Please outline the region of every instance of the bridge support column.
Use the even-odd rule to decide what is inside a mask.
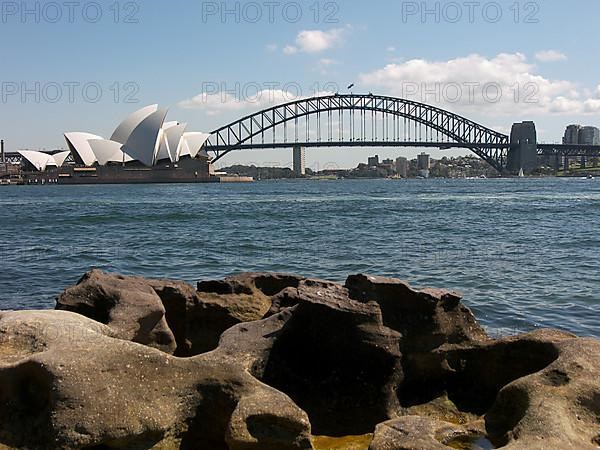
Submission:
[[[293,151],[293,167],[294,173],[297,177],[301,177],[306,175],[306,164],[305,151],[305,147],[298,146],[294,146]]]
[[[507,169],[510,173],[515,174],[519,173],[522,169],[524,173],[530,174],[539,168],[539,164],[537,152],[537,134],[534,122],[529,121],[518,123],[513,124],[510,142],[511,146],[508,154]]]

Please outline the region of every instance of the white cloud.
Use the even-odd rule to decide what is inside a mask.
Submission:
[[[316,30],[308,31],[302,31],[298,34],[296,42],[301,50],[307,53],[318,53],[329,49],[343,42],[343,38],[345,31],[343,28],[338,28],[327,31]]]
[[[298,52],[298,48],[294,46],[288,45],[283,48],[283,53],[287,55],[292,55],[297,53]]]
[[[590,114],[596,114],[600,113],[600,99],[589,99],[584,101],[584,112]]]
[[[559,51],[553,50],[546,50],[535,53],[535,58],[541,62],[554,62],[567,60],[567,56]]]
[[[376,91],[382,91],[396,96],[445,107],[449,109],[493,115],[518,113],[524,115],[540,113],[580,114],[585,113],[600,112],[600,94],[597,99],[583,100],[581,93],[576,85],[570,81],[548,79],[535,71],[535,65],[529,62],[524,54],[499,54],[491,59],[475,54],[446,61],[430,61],[422,59],[415,59],[399,63],[388,64],[384,68],[360,75],[360,84]]]
[[[303,98],[326,95],[331,95],[333,92],[320,92],[316,93],[310,92],[310,95],[299,95],[299,92],[293,92],[276,89],[266,89],[244,98],[238,95],[229,92],[225,92],[214,94],[202,93],[190,99],[179,102],[178,106],[185,109],[197,109],[201,110],[210,116],[216,116],[225,113],[240,113],[246,111],[252,112],[257,111]]]
[[[266,47],[269,52],[273,52],[277,51],[278,47],[276,44],[268,44]]]
[[[476,119],[478,115],[493,117],[509,116],[526,118],[537,115],[559,114],[570,115],[600,114],[600,85],[593,89],[582,89],[571,81],[547,78],[538,72],[535,65],[522,54],[499,54],[491,58],[475,54],[445,61],[433,61],[417,59],[387,64],[383,68],[359,75],[356,84],[366,91],[397,96],[434,105],[457,112],[464,116]],[[313,91],[297,92],[285,92],[281,90],[262,90],[258,94],[244,97],[244,94],[227,92],[215,94],[203,93],[179,103],[179,107],[198,109],[211,116],[228,113],[234,116],[302,98],[313,97]],[[317,60],[316,70],[325,71],[336,67],[340,63],[334,59],[324,57]]]
[[[343,44],[347,31],[352,27],[348,26],[344,28],[335,28],[327,31],[319,30],[304,30],[299,32],[295,41],[295,45],[287,45],[284,49],[284,53],[290,55],[300,52],[312,54],[320,53]]]
[[[390,52],[395,52],[396,50],[396,48],[392,46],[391,46],[387,48],[387,51]]]

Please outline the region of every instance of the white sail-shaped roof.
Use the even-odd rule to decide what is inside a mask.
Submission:
[[[49,166],[57,167],[57,164],[53,156],[46,153],[39,152],[35,151],[19,151],[18,153],[30,163],[36,170],[44,172]]]
[[[127,117],[115,130],[110,140],[106,140],[100,136],[88,133],[66,133],[65,137],[76,163],[91,166],[96,163],[104,165],[110,162],[137,161],[149,167],[153,166],[159,161],[169,160],[174,163],[185,157],[195,158],[199,155],[210,135],[206,133],[193,132],[185,133],[186,125],[175,121],[165,122],[167,109],[159,109],[159,105],[151,105],[140,109]],[[61,153],[57,160],[58,165],[63,165],[68,155]]]
[[[90,140],[89,143],[95,154],[98,162],[101,165],[105,165],[110,162],[117,163],[129,162],[133,160],[129,155],[125,154],[122,150],[122,144],[118,142],[106,140]]]
[[[178,160],[182,158],[187,156],[191,156],[191,152],[186,138],[185,137],[185,133],[179,148]]]
[[[184,138],[187,143],[188,150],[191,157],[195,158],[198,154],[210,136],[210,134],[197,132],[190,132],[184,134]]]
[[[58,167],[62,167],[64,164],[66,160],[71,153],[71,151],[65,151],[53,155],[53,157]]]
[[[146,118],[133,130],[122,149],[126,153],[136,160],[149,167],[154,165],[156,156],[159,149],[161,131],[168,109],[160,109]]]
[[[171,128],[179,125],[179,122],[175,121],[165,122],[162,128],[160,138],[160,142],[155,161],[168,160],[175,162],[172,157],[171,153],[167,139],[167,135],[166,131]]]
[[[116,129],[110,139],[112,141],[118,142],[124,145],[138,126],[151,115],[158,111],[158,105],[150,105],[135,112],[128,116]]]
[[[90,146],[88,140],[102,140],[103,138],[94,134],[78,132],[71,132],[64,135],[68,145],[76,158],[78,160],[87,166],[92,166],[97,161],[93,151]]]
[[[170,159],[170,155],[166,138],[164,131],[162,129],[161,134],[159,140],[160,141],[159,146],[155,160],[158,162],[158,161]]]
[[[165,132],[165,140],[166,140],[170,158],[172,162],[177,162],[179,159],[179,151],[182,144],[183,137],[187,124],[183,124],[168,128]]]

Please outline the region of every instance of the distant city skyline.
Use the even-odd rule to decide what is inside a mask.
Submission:
[[[107,136],[114,121],[147,104],[159,103],[171,106],[172,113],[195,129],[205,132],[274,103],[333,90],[367,92],[411,98],[448,109],[506,134],[514,121],[535,120],[540,142],[560,142],[568,124],[600,126],[600,87],[597,66],[589,55],[598,54],[598,41],[589,39],[589,29],[594,29],[600,5],[579,0],[571,3],[547,2],[542,4],[506,2],[454,9],[450,3],[416,3],[363,2],[281,3],[279,7],[253,2],[230,3],[225,10],[222,3],[153,2],[117,3],[99,8],[85,2],[75,9],[63,4],[3,3],[1,36],[6,44],[2,50],[3,71],[0,137],[6,140],[7,151],[26,149],[56,149],[64,147],[62,132],[66,130],[88,131]],[[344,168],[354,167],[374,149],[306,149],[306,168],[333,163]],[[231,153],[221,164],[247,163],[293,165],[291,150],[260,150]],[[416,157],[420,149],[376,149],[381,158]],[[468,153],[468,151],[430,151],[434,158]]]

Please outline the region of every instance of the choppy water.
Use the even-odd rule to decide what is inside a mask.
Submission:
[[[237,185],[191,185],[6,187],[0,190],[0,309],[53,308],[55,296],[92,267],[151,277],[169,277],[194,282],[201,279],[224,276],[241,271],[281,271],[342,281],[348,274],[361,272],[404,278],[416,285],[449,288],[464,292],[466,302],[493,333],[506,333],[542,327],[557,327],[600,338],[600,229],[600,180],[559,179],[514,180],[410,181],[379,180],[310,182],[306,181],[265,182]]]

